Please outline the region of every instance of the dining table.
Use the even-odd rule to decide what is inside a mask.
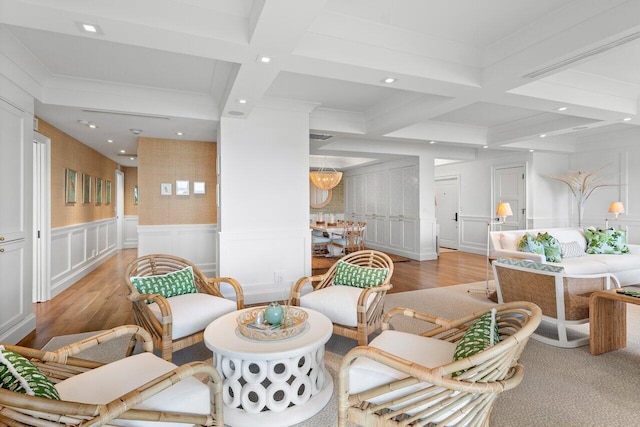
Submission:
[[[329,238],[333,239],[342,237],[345,228],[345,224],[343,221],[334,223],[311,221],[310,224],[310,228],[315,231],[320,231],[324,233],[327,233]],[[327,257],[339,256],[344,254],[343,249],[339,247],[331,245],[328,245],[327,250],[328,250]]]

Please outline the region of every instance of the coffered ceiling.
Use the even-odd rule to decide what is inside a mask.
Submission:
[[[324,141],[310,140],[310,153],[344,168],[378,159],[410,154],[413,146],[431,150],[441,159],[466,159],[513,150],[537,150],[569,153],[593,148],[607,141],[640,137],[640,120],[637,116],[640,92],[640,0],[534,0],[135,0],[0,0],[0,71],[21,83],[36,99],[36,115],[125,166],[135,166],[136,137],[130,129],[141,129],[141,136],[203,140],[214,140],[221,116],[246,119],[255,108],[290,100],[314,106],[310,119],[312,133],[332,135]],[[94,24],[97,32],[81,32],[82,24]],[[271,58],[270,63],[261,62],[262,55]],[[94,123],[98,128],[91,129],[84,122]]]

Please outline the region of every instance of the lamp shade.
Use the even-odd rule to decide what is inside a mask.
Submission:
[[[622,202],[611,202],[608,213],[614,213],[616,214],[625,213],[625,210]]]
[[[322,170],[316,171],[310,171],[310,178],[314,185],[320,189],[324,190],[328,190],[334,188],[339,183],[341,179],[343,174],[342,172]]]
[[[501,217],[512,216],[513,214],[509,203],[505,202],[500,202],[497,207],[496,212],[496,216]]]

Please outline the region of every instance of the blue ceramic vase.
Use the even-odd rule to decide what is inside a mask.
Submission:
[[[265,310],[264,318],[265,316],[265,321],[272,325],[279,325],[281,324],[284,312],[283,307],[276,302],[272,302]]]

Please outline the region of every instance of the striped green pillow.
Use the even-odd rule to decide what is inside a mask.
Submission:
[[[159,294],[166,298],[189,293],[197,293],[197,289],[194,280],[192,267],[189,266],[184,269],[163,275],[132,277],[131,282],[140,294]]]
[[[351,286],[362,288],[366,288],[381,285],[385,280],[388,274],[389,270],[388,268],[377,268],[360,266],[352,264],[339,260],[336,269],[336,273],[333,284]]]
[[[498,324],[496,320],[496,309],[494,308],[482,316],[466,331],[464,335],[457,343],[454,353],[454,361],[469,357],[485,349],[498,343],[500,341]],[[465,371],[459,371],[452,374],[453,377],[458,376]]]
[[[43,397],[55,400],[60,400],[60,397],[52,382],[34,365],[26,358],[12,351],[5,350],[3,346],[0,346],[0,388],[34,396]]]

